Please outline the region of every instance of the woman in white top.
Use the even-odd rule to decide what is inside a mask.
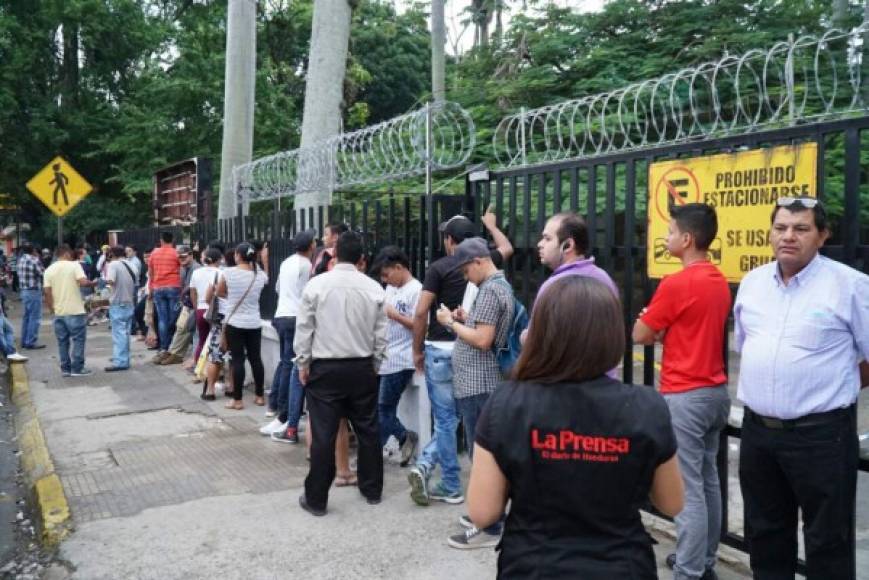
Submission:
[[[225,313],[223,322],[231,359],[234,388],[233,392],[234,400],[226,405],[226,409],[243,410],[242,395],[245,371],[245,357],[248,361],[252,369],[255,386],[255,404],[261,406],[265,404],[264,395],[264,369],[260,354],[261,344],[261,319],[259,307],[260,294],[267,282],[267,276],[257,265],[256,260],[257,252],[253,245],[245,242],[238,245],[235,252],[236,267],[226,269],[218,283],[217,295],[226,299]]]
[[[198,336],[198,341],[194,354],[194,361],[198,361],[202,350],[207,340],[210,330],[210,323],[205,319],[205,314],[209,306],[209,302],[207,298],[207,290],[210,285],[216,285],[219,273],[219,267],[222,257],[221,251],[210,247],[204,254],[203,261],[204,267],[199,268],[192,273],[190,281],[191,294],[191,301],[195,306],[195,319]]]

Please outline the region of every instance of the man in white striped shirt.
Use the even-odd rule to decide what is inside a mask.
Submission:
[[[400,444],[401,455],[400,466],[405,467],[413,457],[418,441],[418,433],[405,428],[397,416],[397,409],[401,396],[415,371],[412,349],[412,331],[414,314],[422,286],[411,274],[409,257],[397,246],[387,246],[381,250],[375,261],[375,267],[379,269],[381,281],[387,284],[385,302],[385,309],[388,320],[386,335],[387,345],[387,357],[379,371],[380,379],[378,408],[379,412],[381,446],[385,445],[390,436],[394,436]]]

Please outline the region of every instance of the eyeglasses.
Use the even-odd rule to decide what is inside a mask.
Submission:
[[[808,197],[791,197],[781,197],[777,199],[776,204],[779,207],[789,207],[795,204],[799,204],[807,209],[811,209],[817,206],[819,202],[818,198]]]

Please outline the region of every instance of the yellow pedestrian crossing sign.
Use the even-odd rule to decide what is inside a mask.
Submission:
[[[54,159],[33,177],[26,185],[27,189],[50,209],[57,217],[62,217],[87,196],[92,190],[92,186],[65,160],[59,156]]]

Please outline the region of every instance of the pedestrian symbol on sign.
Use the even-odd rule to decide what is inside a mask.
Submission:
[[[53,203],[56,207],[58,204],[58,192],[62,193],[65,206],[69,206],[69,202],[66,190],[66,186],[69,182],[69,178],[61,171],[61,163],[56,163],[51,166],[55,177],[49,183],[49,185],[54,184],[55,186],[53,193]]]
[[[57,217],[62,217],[92,192],[92,186],[65,160],[61,157],[56,157],[33,177],[26,185],[28,190],[48,207]]]

